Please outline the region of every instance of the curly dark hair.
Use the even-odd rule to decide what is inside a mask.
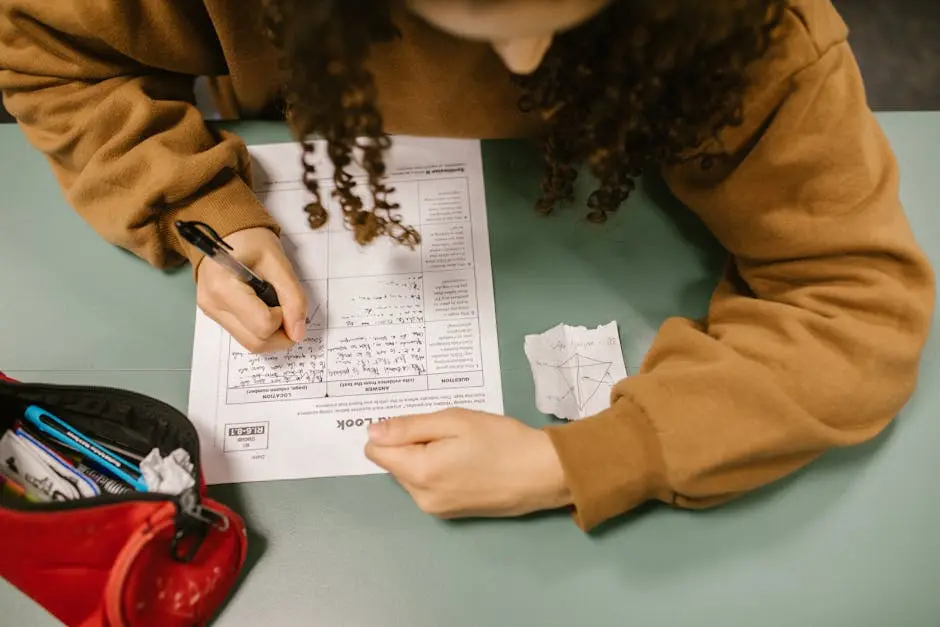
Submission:
[[[725,129],[742,123],[744,95],[750,83],[749,67],[767,54],[789,0],[613,0],[588,22],[557,36],[539,68],[528,76],[506,76],[521,88],[520,109],[540,114],[546,125],[542,142],[546,168],[536,208],[547,215],[560,203],[572,201],[578,165],[586,163],[599,185],[588,198],[588,220],[602,222],[626,200],[645,169],[675,164],[695,158],[706,168],[715,155],[703,149]],[[421,240],[414,228],[402,224],[384,181],[384,152],[390,145],[377,104],[375,83],[365,64],[372,42],[392,41],[400,35],[391,18],[390,0],[264,0],[266,31],[281,54],[287,116],[295,136],[304,146],[304,183],[316,199],[305,208],[311,227],[320,228],[329,216],[319,191],[310,157],[314,150],[311,136],[324,137],[335,170],[333,194],[341,206],[345,221],[362,245],[383,234],[412,247]],[[359,149],[372,198],[368,208],[355,192],[355,180],[346,170]]]

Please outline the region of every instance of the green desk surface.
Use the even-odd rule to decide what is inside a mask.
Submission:
[[[563,513],[509,521],[441,522],[421,514],[388,476],[262,483],[212,489],[216,496],[238,508],[253,529],[250,565],[237,593],[217,620],[220,625],[308,625],[329,627],[550,626],[884,627],[940,625],[940,539],[937,479],[940,475],[940,344],[935,334],[925,354],[920,389],[891,429],[872,444],[828,455],[797,476],[720,509],[694,513],[649,506],[594,535],[583,535]],[[0,299],[0,367],[24,379],[118,385],[154,395],[186,410],[195,304],[190,272],[162,273],[101,242],[66,205],[47,166],[15,127],[0,128],[0,255],[3,277]],[[507,412],[537,425],[545,421],[534,408],[532,382],[523,351],[523,336],[563,321],[591,325],[617,319],[629,367],[638,365],[658,325],[670,314],[702,314],[724,255],[699,224],[658,185],[649,181],[611,223],[601,228],[584,224],[580,210],[540,219],[529,210],[538,184],[538,156],[515,142],[489,142],[484,149],[501,359]],[[880,115],[901,162],[904,201],[919,238],[940,268],[940,114]],[[55,624],[43,611],[9,585],[0,583],[5,626]],[[280,125],[249,124],[235,127],[251,143],[288,140]]]

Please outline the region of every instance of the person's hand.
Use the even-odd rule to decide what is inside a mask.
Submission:
[[[227,269],[209,259],[203,259],[198,265],[196,277],[197,285],[197,303],[207,316],[222,326],[247,350],[254,353],[274,352],[287,349],[294,343],[302,340],[305,335],[307,306],[306,297],[276,234],[268,228],[250,228],[233,233],[224,239],[233,249],[232,254],[273,286],[277,293],[280,307],[269,308],[250,287],[239,280]]]
[[[460,409],[449,409],[437,413],[397,418],[374,424],[369,428],[369,440],[364,451],[371,461],[389,472],[411,495],[422,511],[443,518],[478,516],[497,517],[518,516],[536,511],[563,507],[571,503],[563,471],[553,446],[547,434],[508,417]]]

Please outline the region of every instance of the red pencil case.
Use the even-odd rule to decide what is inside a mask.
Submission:
[[[6,496],[0,503],[0,575],[67,625],[87,627],[200,625],[208,622],[229,595],[243,567],[248,545],[244,521],[228,507],[208,497],[199,461],[199,440],[194,426],[182,413],[156,399],[123,389],[14,382],[0,373],[0,435],[9,429],[30,404],[40,406],[87,435],[130,444],[138,450],[153,446],[164,456],[181,447],[193,462],[194,487],[177,494],[138,492],[116,495],[108,494],[68,501],[40,502]]]

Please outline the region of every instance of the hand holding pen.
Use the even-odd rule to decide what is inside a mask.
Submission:
[[[208,256],[198,266],[196,273],[197,303],[204,313],[225,329],[248,351],[258,353],[281,351],[302,340],[305,334],[307,306],[306,296],[276,234],[268,228],[250,228],[233,233],[222,240],[205,224],[194,222],[178,222],[176,226],[181,236]]]

